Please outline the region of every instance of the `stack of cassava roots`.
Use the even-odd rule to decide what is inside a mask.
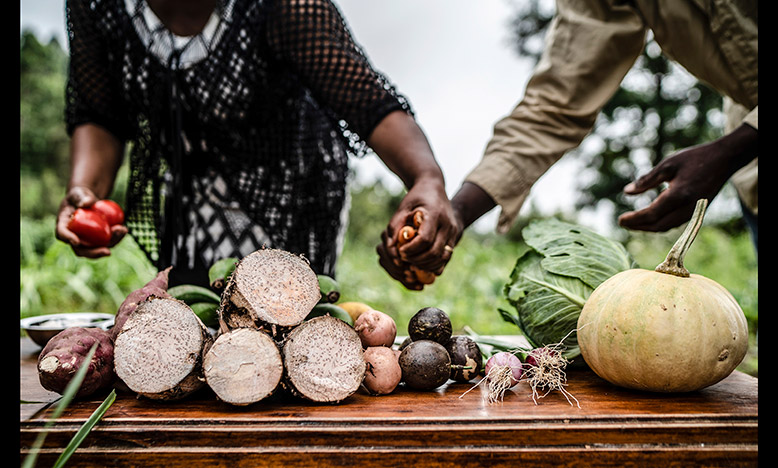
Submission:
[[[109,387],[127,389],[140,397],[158,400],[179,400],[208,385],[218,399],[233,405],[249,405],[281,392],[317,402],[338,403],[355,393],[363,384],[368,366],[360,336],[350,323],[327,314],[311,317],[311,312],[323,297],[318,278],[304,257],[283,250],[263,248],[235,262],[220,292],[217,313],[218,327],[208,327],[186,302],[169,294],[168,269],[162,271],[145,286],[131,293],[118,309],[113,327],[107,330],[96,328],[70,328],[53,337],[41,352],[38,363],[39,379],[44,388],[61,393],[79,366],[90,365],[78,395],[83,397]],[[95,343],[96,350],[90,362],[83,362]]]

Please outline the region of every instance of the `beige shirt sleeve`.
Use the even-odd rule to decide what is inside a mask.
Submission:
[[[488,193],[501,208],[497,230],[505,233],[514,222],[533,184],[570,149],[577,147],[592,129],[598,113],[617,90],[621,82],[643,49],[647,30],[640,17],[628,6],[612,6],[607,0],[560,0],[557,4],[557,13],[547,34],[545,50],[526,88],[524,97],[510,114],[496,123],[481,162],[468,175],[464,180],[476,184]]]
[[[735,173],[731,179],[732,184],[736,190],[741,201],[753,214],[758,216],[758,158],[755,159]],[[723,111],[726,118],[725,128],[725,132],[728,133],[744,123],[752,126],[758,130],[758,124],[757,120],[758,106],[750,111],[741,105],[734,103],[730,98],[726,97],[723,100]]]
[[[754,128],[758,130],[758,106],[750,111],[744,118],[742,122],[749,125]]]

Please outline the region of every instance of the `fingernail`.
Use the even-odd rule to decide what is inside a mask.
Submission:
[[[630,183],[624,187],[624,191],[627,192],[631,192],[635,190],[636,188],[636,187],[635,183]]]

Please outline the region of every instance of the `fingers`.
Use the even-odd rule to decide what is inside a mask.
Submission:
[[[435,281],[436,276],[440,275],[451,257],[457,238],[456,218],[452,207],[444,192],[436,186],[431,188],[425,185],[417,184],[409,190],[382,235],[382,242],[377,248],[381,264],[390,275],[410,289],[419,289]]]
[[[55,236],[58,240],[73,245],[79,245],[79,239],[77,235],[68,229],[68,223],[72,214],[76,209],[65,201],[62,202],[57,218],[55,232]]]
[[[635,181],[625,186],[623,190],[626,195],[634,195],[642,193],[650,189],[658,187],[663,182],[670,181],[675,175],[676,169],[674,165],[670,163],[670,159],[668,159],[659,164],[646,174],[642,176]]]
[[[403,246],[399,248],[400,258],[404,261],[414,265],[419,268],[427,271],[436,272],[441,272],[452,256],[453,250],[453,246],[448,244],[448,236],[441,235],[430,237],[430,232],[426,231],[420,230],[415,238]]]
[[[666,182],[671,184],[664,190],[646,207],[642,209],[625,213],[618,217],[618,224],[622,227],[630,229],[652,232],[662,232],[678,226],[689,219],[694,209],[697,197],[686,194],[686,183],[678,181],[672,182],[679,174],[679,170],[682,166],[682,159],[676,156],[665,159],[646,174],[624,187],[624,193],[628,195],[636,195],[655,188]]]
[[[455,242],[454,230],[452,225],[442,222],[441,218],[433,214],[423,220],[423,222],[416,228],[416,235],[409,241],[398,247],[399,253],[402,260],[410,263],[423,270],[434,272],[441,272],[450,259],[453,252],[453,246]]]
[[[392,278],[400,282],[407,288],[411,290],[422,290],[424,285],[418,281],[416,277],[412,275],[408,275],[409,270],[396,254],[397,250],[393,244],[387,242],[386,230],[382,235],[383,242],[378,245],[376,249],[379,256],[379,263],[387,272]]]
[[[108,256],[111,254],[110,248],[118,243],[128,232],[127,227],[123,225],[116,225],[111,228],[111,239],[109,245],[104,247],[94,247],[83,245],[78,236],[68,228],[71,217],[77,208],[90,206],[95,203],[98,199],[90,189],[78,186],[69,189],[64,199],[61,204],[57,218],[55,230],[55,237],[59,240],[70,245],[74,253],[78,256],[88,258],[98,258]]]
[[[687,197],[670,188],[664,191],[644,209],[625,213],[618,217],[618,224],[624,228],[652,232],[663,232],[678,226],[689,220],[694,210],[696,202],[696,197]]]
[[[128,228],[122,224],[120,225],[115,225],[111,227],[111,239],[109,243],[108,247],[112,247],[119,243],[128,232]]]
[[[92,191],[86,187],[76,186],[68,190],[65,201],[76,208],[90,206],[95,203],[98,199]]]
[[[422,209],[415,210],[395,216],[381,235],[382,242],[377,246],[376,250],[379,256],[379,263],[389,274],[393,278],[399,281],[409,289],[420,290],[426,285],[434,282],[437,275],[441,274],[454,249],[445,249],[445,239],[439,240],[435,229],[428,229],[438,224],[437,217]]]

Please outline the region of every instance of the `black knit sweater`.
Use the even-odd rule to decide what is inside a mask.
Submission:
[[[305,255],[316,272],[333,275],[345,222],[349,155],[361,156],[369,150],[364,141],[383,117],[397,109],[411,113],[409,105],[382,74],[373,69],[360,47],[355,43],[338,9],[327,0],[223,0],[201,34],[190,38],[173,37],[143,0],[68,0],[67,21],[71,59],[67,89],[66,124],[69,133],[84,122],[98,124],[129,145],[130,169],[125,207],[127,224],[132,236],[157,267],[204,268],[223,257],[241,257],[265,245]]]

